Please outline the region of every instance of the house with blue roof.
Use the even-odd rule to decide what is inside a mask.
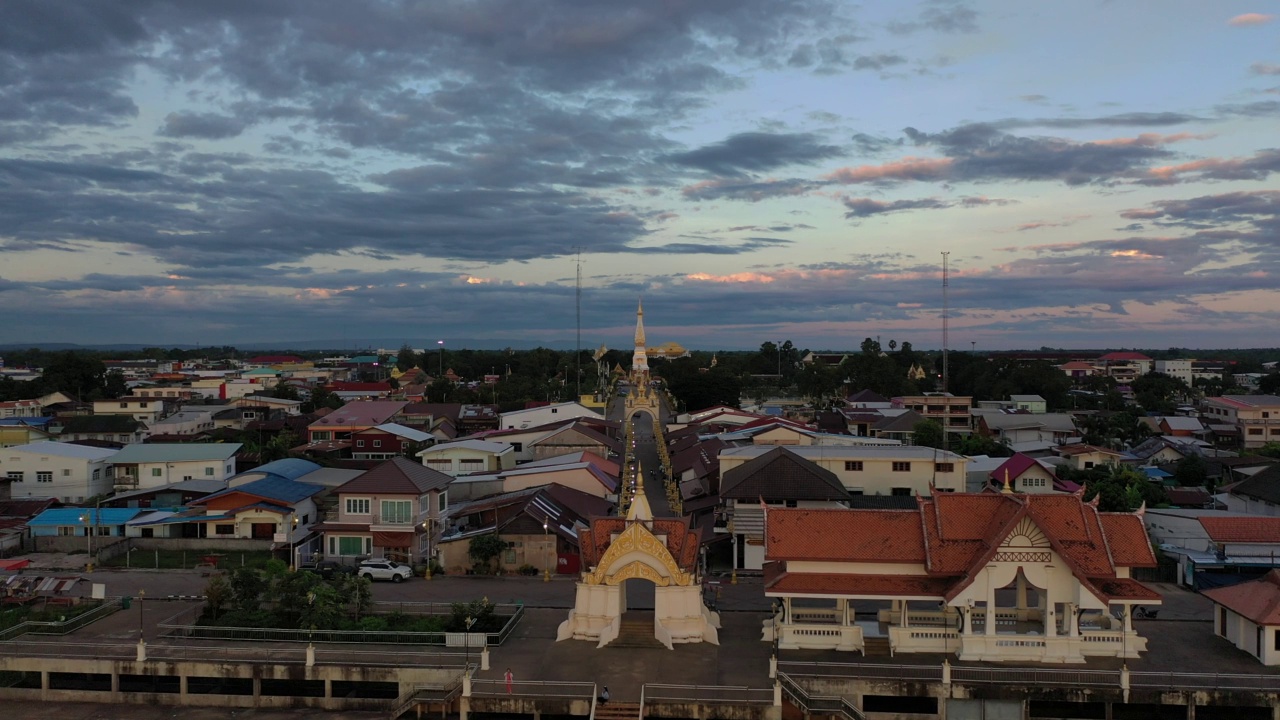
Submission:
[[[74,536],[125,537],[127,523],[146,510],[135,508],[83,508],[66,507],[47,509],[27,522],[33,537],[69,537]]]
[[[157,518],[149,524],[156,526],[156,535],[208,538],[263,540],[271,543],[272,549],[294,547],[311,536],[318,514],[316,498],[327,490],[325,486],[303,482],[269,472],[264,477],[234,486],[191,502],[186,512]],[[291,473],[304,469],[291,464],[277,469]],[[163,527],[180,524],[181,528]]]

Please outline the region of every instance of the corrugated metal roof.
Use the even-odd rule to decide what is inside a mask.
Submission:
[[[243,446],[239,443],[186,443],[164,444],[141,444],[135,443],[127,446],[111,459],[114,464],[146,463],[155,462],[183,462],[213,460],[223,461],[232,457]]]
[[[87,523],[91,525],[121,525],[149,510],[134,508],[54,508],[45,511],[28,522],[31,527],[66,526],[83,525]],[[87,516],[87,520],[81,519],[83,515]]]
[[[65,442],[42,441],[39,442],[5,448],[6,453],[18,452],[36,455],[47,455],[83,459],[93,461],[105,459],[117,454],[119,450],[111,448],[104,448],[74,444]]]

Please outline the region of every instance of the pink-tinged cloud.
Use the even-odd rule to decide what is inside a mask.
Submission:
[[[738,283],[767,284],[775,282],[775,278],[766,274],[749,272],[745,272],[726,275],[714,275],[706,273],[695,273],[686,275],[687,279],[707,282],[720,283]]]
[[[465,283],[470,285],[481,284],[489,284],[495,281],[491,278],[487,278],[472,276],[465,276]]]
[[[1200,140],[1214,137],[1208,134],[1180,133],[1162,135],[1157,133],[1142,133],[1135,137],[1117,138],[1093,141],[1095,145],[1118,147],[1156,147],[1168,144],[1190,140]]]
[[[1110,256],[1114,258],[1123,258],[1149,260],[1150,259],[1162,259],[1163,256],[1151,254],[1138,250],[1128,249],[1130,250],[1118,250],[1110,252]]]
[[[1239,27],[1246,26],[1253,26],[1265,24],[1274,19],[1275,15],[1256,13],[1245,13],[1228,19],[1228,25]]]
[[[1250,69],[1254,74],[1265,75],[1280,75],[1280,65],[1264,63],[1259,62],[1251,65]]]
[[[872,182],[912,181],[923,181],[944,179],[948,176],[954,165],[954,160],[949,158],[932,159],[910,156],[899,160],[879,165],[866,165],[850,168],[841,168],[824,177],[826,181],[842,184],[852,184]]]

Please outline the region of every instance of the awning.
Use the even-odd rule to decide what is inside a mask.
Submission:
[[[374,531],[372,539],[373,545],[383,548],[407,548],[412,547],[413,533]]]
[[[31,564],[30,560],[23,558],[13,558],[15,559],[0,560],[0,571],[4,571],[15,572],[23,569],[27,567]]]

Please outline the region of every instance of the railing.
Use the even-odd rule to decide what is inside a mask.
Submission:
[[[265,646],[261,647],[166,644],[152,642],[145,646],[147,660],[174,661],[260,663],[290,665],[306,664],[307,647]],[[459,653],[399,653],[393,656],[384,651],[315,650],[316,665],[331,665],[375,667],[402,667],[463,669],[465,657]],[[24,642],[5,646],[5,655],[20,657],[51,657],[69,659],[136,659],[138,648],[137,643],[100,643]]]
[[[516,681],[512,683],[512,691],[508,693],[504,679],[471,679],[471,697],[504,697],[511,696],[548,698],[579,699],[589,700],[595,697],[595,683],[589,682],[537,681]]]
[[[779,663],[779,669],[785,668],[787,673],[794,676],[849,678],[898,679],[918,681],[942,681],[941,665],[875,664],[847,663],[789,662]]]
[[[1280,676],[1270,675],[1221,674],[1130,672],[1130,687],[1138,687],[1170,690],[1191,689],[1251,690],[1256,691],[1280,692]]]
[[[681,702],[692,701],[701,703],[751,705],[773,705],[773,690],[769,688],[754,688],[743,686],[714,686],[658,684],[647,683],[642,688],[642,698],[647,701]]]
[[[449,685],[417,685],[413,686],[394,701],[390,715],[391,720],[395,720],[424,700],[443,703],[449,703],[461,693],[462,689],[461,675],[458,680]]]
[[[118,599],[106,600],[99,606],[65,621],[26,621],[0,632],[0,642],[10,641],[24,634],[55,635],[63,635],[73,632],[115,612],[121,608]]]
[[[524,605],[494,605],[496,615],[510,614],[502,628],[496,632],[482,633],[339,630],[326,630],[228,627],[195,624],[203,611],[203,606],[188,607],[159,624],[162,635],[221,640],[254,640],[266,642],[307,642],[430,645],[461,645],[460,636],[467,636],[466,646],[477,647],[503,644],[524,616]],[[379,613],[399,612],[411,615],[433,615],[446,616],[452,614],[452,605],[443,603],[410,603],[376,602],[370,612]]]
[[[1032,686],[1061,685],[1079,685],[1120,687],[1120,671],[1059,669],[1047,670],[1028,668],[996,668],[957,666],[951,666],[951,682],[990,684],[1006,684]]]
[[[789,675],[780,671],[777,675],[777,679],[783,691],[791,700],[807,717],[816,711],[820,714],[831,714],[838,715],[845,720],[867,720],[860,708],[842,696],[818,696],[810,695],[807,690],[793,680]]]

